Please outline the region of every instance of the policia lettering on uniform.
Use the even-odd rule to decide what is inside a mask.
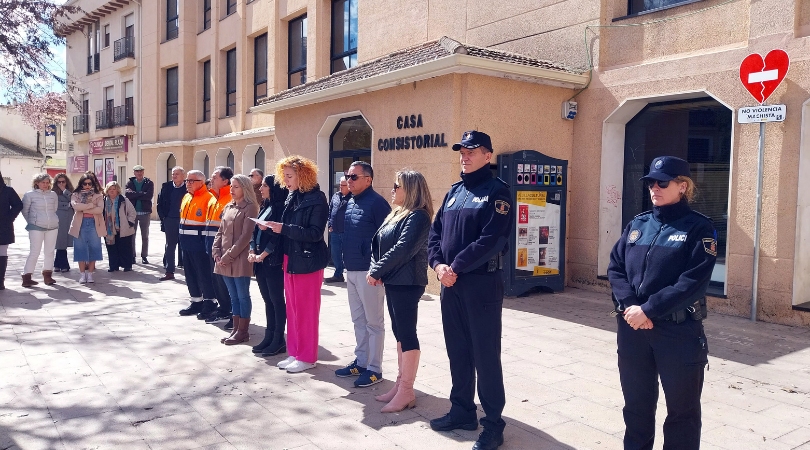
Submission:
[[[688,163],[682,159],[667,156],[654,159],[644,180],[654,205],[653,210],[637,215],[627,226],[612,250],[608,272],[617,319],[618,366],[625,403],[623,413],[626,426],[624,449],[652,449],[655,432],[655,412],[658,399],[658,377],[666,396],[667,418],[664,424],[664,448],[699,449],[701,428],[701,408],[700,399],[708,353],[708,347],[702,321],[706,316],[705,294],[715,263],[717,251],[716,234],[710,219],[689,208],[687,190],[693,189]]]

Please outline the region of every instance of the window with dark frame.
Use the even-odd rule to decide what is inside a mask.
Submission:
[[[174,67],[166,70],[166,126],[178,125],[178,100],[179,96],[178,87],[178,67]]]
[[[268,35],[267,33],[257,36],[254,40],[254,105],[257,105],[260,100],[267,97],[268,77]]]
[[[307,16],[304,15],[289,22],[288,77],[288,87],[291,88],[306,83],[306,63],[307,39],[306,35],[307,31]]]
[[[226,166],[232,168],[230,169],[235,169],[235,160],[234,155],[232,151],[229,151],[229,153],[226,158]]]
[[[226,16],[228,16],[235,13],[236,11],[237,1],[235,0],[225,0],[226,2]]]
[[[680,4],[692,3],[698,0],[628,0],[628,16],[645,12],[650,12],[658,10],[665,9],[676,6]]]
[[[178,37],[179,33],[179,13],[178,0],[167,0],[167,14],[166,37],[166,41],[174,39]]]
[[[260,146],[257,151],[254,157],[254,167],[259,169],[263,172],[265,172],[265,168],[266,156],[264,149]]]
[[[103,47],[105,48],[110,46],[110,25],[108,25],[110,24],[104,25],[104,43]]]
[[[207,30],[207,29],[211,28],[211,16],[212,12],[211,5],[211,0],[203,0],[203,30]]]
[[[236,86],[237,82],[236,77],[236,49],[233,49],[226,52],[226,105],[225,116],[227,117],[234,116],[236,111]]]
[[[210,121],[211,115],[210,116],[211,108],[211,61],[210,60],[203,62],[203,78],[202,82],[203,86],[203,94],[202,99],[203,109],[202,122],[206,122]]]
[[[332,26],[331,43],[331,73],[338,72],[356,66],[357,62],[357,48],[358,0],[333,0],[332,4],[331,21]]]

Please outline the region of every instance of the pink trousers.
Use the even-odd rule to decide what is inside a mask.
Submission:
[[[319,316],[321,301],[321,288],[323,280],[324,269],[311,273],[305,274],[287,274],[287,258],[285,254],[283,263],[284,275],[284,288],[286,300],[287,326],[287,354],[303,362],[312,363],[317,362],[319,329]]]

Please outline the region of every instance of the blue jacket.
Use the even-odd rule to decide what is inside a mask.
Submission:
[[[508,186],[502,179],[494,178],[488,165],[470,174],[462,174],[462,181],[453,184],[435,217],[429,234],[428,247],[429,266],[434,269],[439,264],[449,264],[456,274],[471,273],[486,273],[489,260],[507,249],[509,235],[512,229],[513,212],[510,206],[512,202]]]
[[[380,227],[391,210],[389,203],[370,186],[360,194],[351,198],[347,204],[344,222],[343,257],[346,271],[366,271],[370,268],[371,256],[371,243],[374,235]]]
[[[329,210],[329,218],[327,224],[328,228],[332,228],[331,232],[338,233],[344,233],[344,225],[346,208],[351,196],[351,192],[344,196],[338,191],[333,196],[330,201]]]
[[[611,252],[608,274],[616,307],[623,309],[638,304],[649,319],[661,318],[686,308],[705,295],[715,263],[717,248],[716,234],[710,219],[690,209],[686,201],[662,207],[637,215],[626,228]]]

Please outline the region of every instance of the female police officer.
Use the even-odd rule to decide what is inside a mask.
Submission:
[[[695,187],[690,175],[688,162],[670,155],[653,159],[648,175],[642,178],[649,191],[654,209],[634,217],[612,250],[608,274],[618,317],[618,363],[625,404],[623,411],[626,426],[624,449],[652,449],[655,432],[655,414],[658,397],[658,377],[660,377],[666,400],[667,416],[664,425],[664,448],[697,449],[700,443],[701,419],[700,400],[708,349],[701,319],[705,317],[705,294],[716,259],[716,234],[709,218],[689,209],[688,203],[693,199]]]

